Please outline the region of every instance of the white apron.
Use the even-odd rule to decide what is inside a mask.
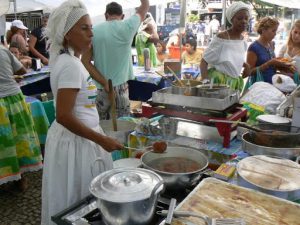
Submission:
[[[61,211],[90,194],[89,189],[89,185],[93,178],[91,172],[91,166],[93,162],[97,157],[101,157],[105,163],[105,170],[109,170],[113,168],[113,164],[111,154],[106,151],[100,146],[89,140],[76,135],[68,130],[66,128],[54,121],[48,131],[45,149],[48,149],[45,153],[42,189],[42,225],[56,225],[51,221],[51,217]],[[93,170],[96,175],[104,171],[104,169],[100,164],[96,164]],[[104,134],[103,129],[99,126],[94,129],[100,133]]]

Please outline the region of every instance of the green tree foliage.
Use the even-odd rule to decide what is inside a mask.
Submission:
[[[191,14],[188,16],[188,22],[198,22],[199,20],[199,15]]]

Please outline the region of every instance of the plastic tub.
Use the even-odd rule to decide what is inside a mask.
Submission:
[[[169,52],[169,58],[176,59],[180,59],[181,57],[180,51],[180,47],[178,46],[171,46],[168,48]],[[185,51],[185,47],[182,47],[182,52]]]

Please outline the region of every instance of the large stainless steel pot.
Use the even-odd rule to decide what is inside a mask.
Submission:
[[[144,154],[141,159],[143,168],[152,170],[158,174],[163,178],[166,188],[166,190],[178,189],[182,189],[189,188],[195,185],[200,179],[203,172],[208,166],[208,160],[206,156],[200,152],[196,150],[190,148],[178,147],[168,147],[164,153],[155,153],[150,151]],[[201,168],[193,172],[183,173],[174,173],[166,172],[155,169],[151,166],[154,160],[158,160],[164,157],[166,158],[173,157],[186,158],[198,162]]]
[[[120,168],[107,171],[94,178],[90,185],[90,191],[97,199],[97,205],[101,212],[102,213],[105,224],[110,225],[148,225],[150,222],[155,212],[158,194],[162,191],[164,187],[162,178],[157,174],[152,171],[140,168]]]
[[[300,165],[297,163],[287,159],[280,158],[261,155],[254,156],[248,157],[242,160],[237,164],[238,184],[242,186],[246,187],[278,197],[290,200],[298,200],[300,197]]]
[[[285,148],[279,147],[278,148],[274,147],[269,147],[256,144],[249,132],[246,133],[242,135],[242,148],[243,150],[251,155],[267,155],[280,157],[289,159],[294,160],[299,156],[300,156],[300,147],[289,148]]]

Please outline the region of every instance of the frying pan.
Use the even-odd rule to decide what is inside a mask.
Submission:
[[[299,147],[300,143],[300,128],[287,125],[272,124],[266,123],[262,123],[254,126],[262,130],[262,132],[256,132],[252,130],[250,130],[249,134],[252,140],[258,145],[269,147],[284,148],[292,148]]]
[[[251,138],[257,145],[269,147],[286,148],[291,148],[299,146],[300,134],[300,128],[287,125],[282,125],[266,123],[261,123],[255,126],[251,126],[243,122],[236,121],[220,120],[216,120],[212,119],[208,122],[227,123],[236,124],[240,126],[244,127],[250,130],[249,134]]]

